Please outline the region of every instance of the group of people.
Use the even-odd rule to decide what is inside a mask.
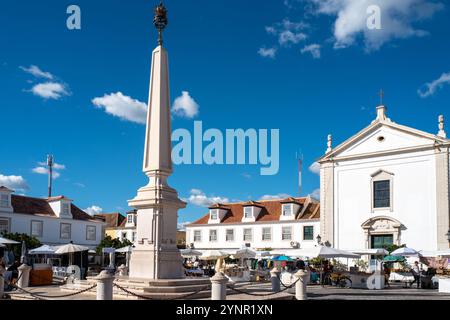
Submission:
[[[410,271],[414,279],[413,281],[409,283],[410,288],[411,287],[415,284],[416,284],[417,288],[420,288],[422,283],[422,276],[424,273],[423,269],[419,266],[419,262],[415,261],[413,265],[410,269]],[[385,263],[383,267],[385,278],[385,284],[389,287],[390,287],[389,282],[390,275],[391,273],[391,269],[389,268],[389,264]],[[433,275],[433,269],[428,267],[428,272],[424,275]]]
[[[183,265],[184,266],[186,275],[197,275],[199,274],[194,274],[191,272],[192,270],[199,271],[201,270],[204,273],[201,275],[213,276],[215,273],[214,266],[211,266],[213,265],[206,263],[205,265],[204,261],[198,259],[194,261],[188,260],[190,259],[185,259]]]

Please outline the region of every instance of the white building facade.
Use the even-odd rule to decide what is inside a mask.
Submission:
[[[119,224],[121,225],[110,232],[115,232],[115,236],[113,236],[113,238],[117,238],[121,241],[128,240],[133,243],[136,241],[137,229],[136,231],[137,225],[137,215],[136,211],[131,211],[127,213],[126,218],[121,224]]]
[[[24,233],[37,238],[42,244],[55,245],[67,244],[71,241],[76,244],[84,245],[89,247],[95,249],[103,238],[103,229],[104,221],[92,217],[74,205],[71,200],[63,196],[48,198],[45,199],[14,195],[12,190],[5,187],[0,187],[0,235],[4,232],[9,233]]]
[[[209,213],[193,223],[186,226],[186,244],[198,250],[235,250],[247,247],[257,250],[306,248],[313,247],[317,244],[317,236],[320,232],[320,206],[317,200],[309,198],[293,198],[235,203],[219,204],[210,207]]]
[[[417,250],[437,250],[449,248],[448,232],[450,228],[449,220],[449,151],[450,141],[446,137],[443,117],[439,116],[439,130],[437,134],[431,134],[395,123],[386,116],[386,108],[380,105],[377,109],[377,118],[367,127],[335,148],[331,147],[331,135],[328,139],[328,148],[325,155],[320,160],[321,214],[321,239],[336,248],[345,249],[376,248],[391,244],[406,245]]]

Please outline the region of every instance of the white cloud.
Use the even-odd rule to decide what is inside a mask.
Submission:
[[[183,201],[185,201],[191,204],[204,207],[207,207],[217,203],[225,203],[229,202],[229,199],[225,197],[213,196],[206,196],[206,194],[202,191],[198,189],[191,189],[189,198],[184,198]]]
[[[271,48],[260,47],[258,51],[258,54],[263,57],[275,58],[275,57],[277,50],[277,49],[273,47]]]
[[[311,53],[313,58],[315,59],[319,59],[321,56],[321,50],[320,52],[321,46],[318,44],[312,44],[305,46],[301,51],[301,53],[309,52]]]
[[[307,38],[306,34],[299,32],[301,33],[295,33],[291,31],[287,30],[286,30],[279,33],[279,43],[282,45],[286,45],[290,43],[296,44],[303,40]]]
[[[194,99],[190,96],[189,92],[185,91],[182,91],[182,95],[176,98],[173,103],[172,112],[176,115],[181,117],[192,118],[198,115],[199,110],[199,106]]]
[[[181,223],[177,223],[177,230],[184,231],[185,231],[186,227],[186,225],[190,224],[192,222],[179,222]]]
[[[308,194],[313,198],[319,200],[320,200],[320,189],[315,189],[312,193]]]
[[[32,87],[31,91],[32,93],[45,99],[53,99],[57,100],[64,96],[70,95],[70,94],[65,85],[61,83],[53,82],[47,82],[45,83],[41,83],[36,85]]]
[[[139,101],[128,96],[124,95],[120,92],[115,92],[117,93],[106,94],[102,97],[97,97],[91,100],[96,107],[104,109],[106,113],[113,115],[122,119],[142,124],[146,124],[147,109],[147,105],[143,102]]]
[[[366,51],[378,50],[382,45],[394,39],[426,36],[428,32],[415,28],[413,24],[427,18],[432,17],[435,12],[443,8],[442,4],[426,0],[404,0],[400,1],[384,0],[378,0],[375,4],[379,6],[381,10],[381,29],[374,29],[372,30],[367,27],[367,18],[372,15],[367,13],[368,6],[374,5],[374,0],[307,0],[313,7],[313,12],[317,14],[322,14],[334,16],[335,18],[333,30],[334,36],[334,48],[344,48],[355,44],[360,36],[363,37]]]
[[[278,37],[278,42],[283,46],[287,46],[290,44],[296,44],[303,40],[307,38],[307,35],[303,32],[299,31],[309,27],[309,25],[303,22],[293,22],[286,18],[282,22],[276,23],[271,26],[266,26],[265,29],[268,34],[274,35]]]
[[[99,214],[103,212],[103,209],[100,207],[96,205],[93,205],[85,209],[82,210],[84,211],[90,215],[92,216],[96,214]]]
[[[320,164],[316,162],[312,163],[309,167],[309,171],[310,171],[315,174],[320,174]]]
[[[241,174],[244,178],[249,179],[251,179],[252,175],[251,177],[251,174],[245,172]]]
[[[45,72],[41,70],[38,66],[34,65],[30,65],[30,67],[26,68],[22,66],[18,67],[22,70],[38,78],[44,78],[52,80],[55,77],[49,72]]]
[[[57,162],[53,163],[53,168],[56,170],[62,170],[66,169],[66,166],[62,164],[56,163]],[[45,166],[48,164],[45,162],[39,162],[37,163],[41,166]]]
[[[4,186],[13,190],[17,190],[24,191],[29,189],[28,185],[26,181],[22,176],[18,176],[12,175],[7,176],[0,174],[0,186]]]
[[[417,90],[420,97],[425,98],[429,96],[435,94],[436,90],[440,89],[446,84],[450,84],[450,72],[446,73],[444,73],[437,79],[432,81],[432,82],[424,84],[421,89]]]
[[[264,195],[258,200],[269,200],[280,199],[284,199],[290,197],[290,195],[283,193],[278,193],[280,194],[270,195]]]
[[[32,172],[39,174],[48,175],[49,173],[49,172],[48,168],[40,166],[39,166],[32,169]],[[59,177],[60,177],[60,173],[56,171],[53,171],[52,174],[52,178],[55,179]]]
[[[81,188],[85,188],[87,186],[84,184],[79,182],[75,182],[77,183],[74,183],[74,185]]]

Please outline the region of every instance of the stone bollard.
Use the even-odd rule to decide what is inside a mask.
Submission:
[[[307,278],[309,275],[307,271],[303,270],[299,270],[294,276],[299,279],[296,283],[295,288],[295,296],[297,300],[307,300],[307,289],[306,291],[307,283]]]
[[[281,290],[280,279],[281,271],[276,267],[275,267],[270,271],[272,290],[272,292],[278,292]]]
[[[19,279],[17,285],[18,287],[23,288],[29,287],[30,277],[30,272],[32,268],[29,266],[25,264],[22,264],[22,265],[18,267],[19,274],[18,275]]]
[[[229,280],[222,272],[217,272],[210,280],[212,284],[211,287],[211,300],[226,300],[227,284]]]
[[[97,289],[96,291],[97,295],[96,300],[113,300],[113,282],[115,277],[109,273],[105,270],[103,270],[98,276],[94,278],[96,280],[97,284]]]
[[[118,267],[119,276],[127,276],[128,274],[128,268],[123,264]]]

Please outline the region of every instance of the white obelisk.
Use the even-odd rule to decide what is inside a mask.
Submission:
[[[154,22],[159,31],[159,44],[152,54],[152,61],[144,151],[143,172],[149,177],[149,184],[139,189],[135,198],[128,201],[129,205],[137,209],[137,238],[130,262],[130,278],[159,279],[179,279],[184,277],[182,270],[182,259],[176,244],[177,220],[177,211],[187,205],[179,199],[176,191],[168,186],[167,179],[172,174],[171,149],[171,125],[168,62],[167,52],[162,46],[162,40],[161,33],[167,23],[166,10],[161,3],[155,10],[155,18]]]

